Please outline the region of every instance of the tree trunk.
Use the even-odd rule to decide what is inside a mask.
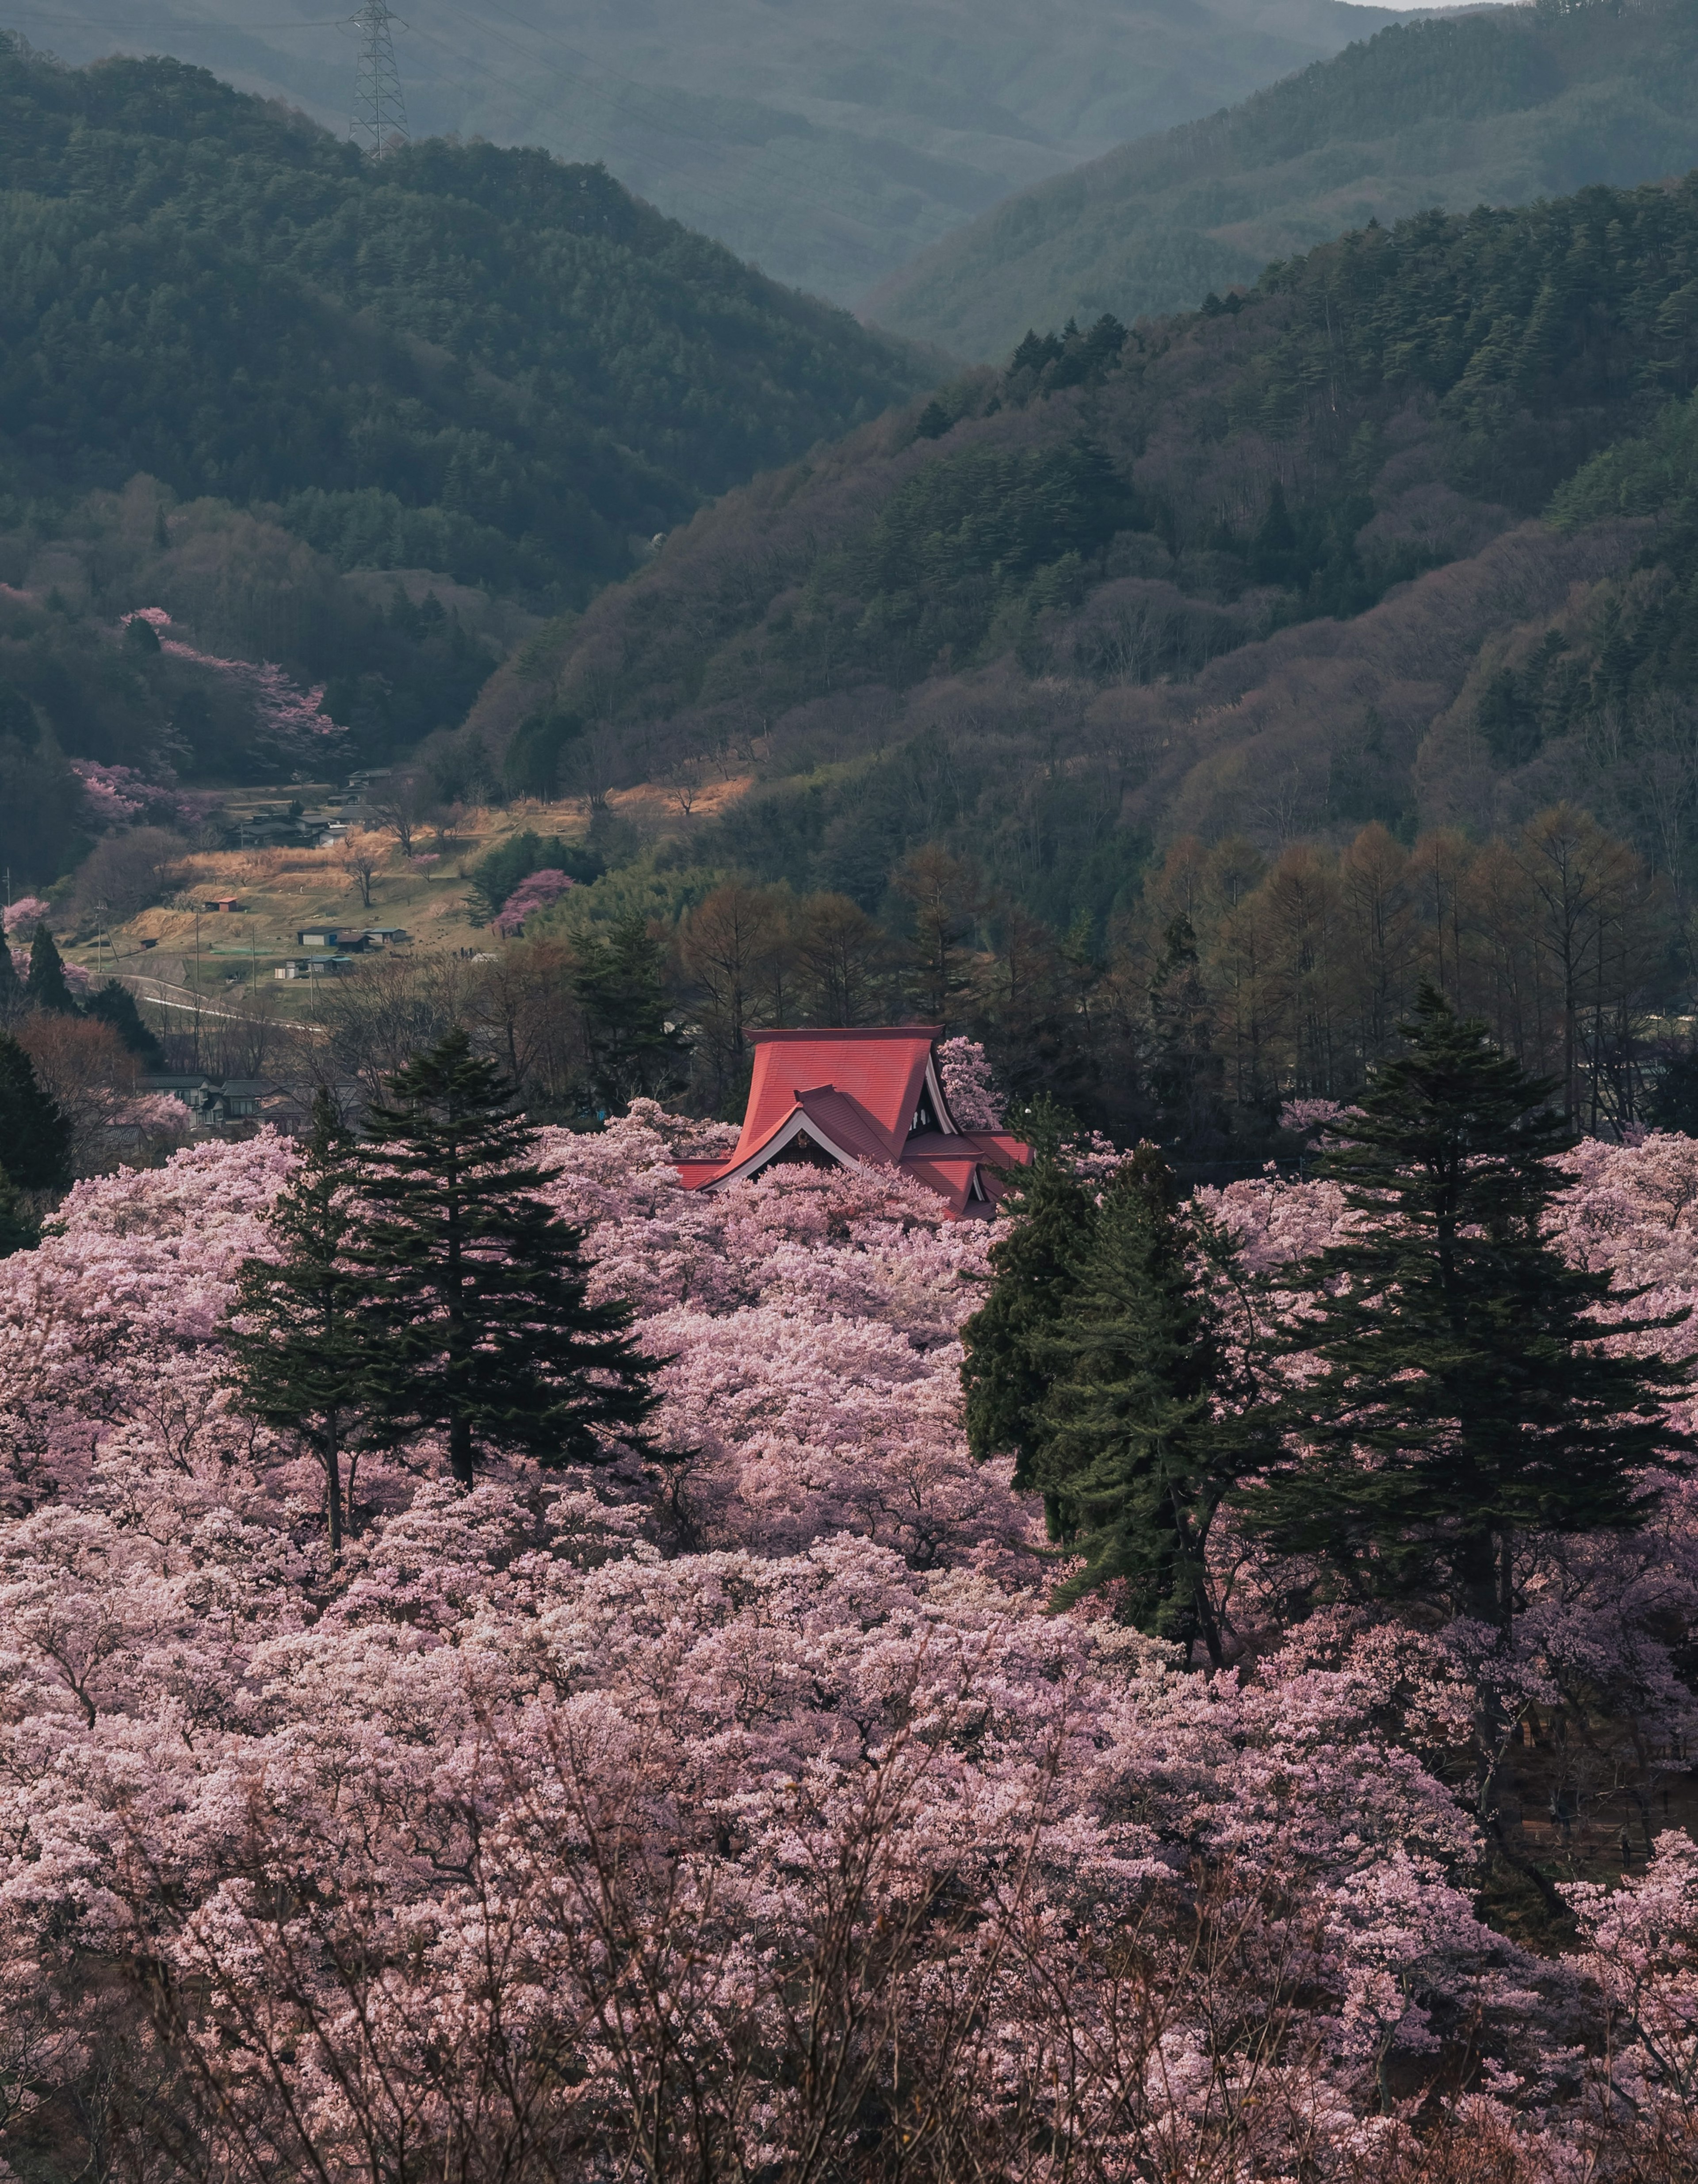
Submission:
[[[449,1455],[451,1469],[457,1484],[468,1490],[475,1484],[475,1458],[470,1421],[464,1415],[457,1415],[451,1419],[449,1426]]]
[[[1463,1591],[1464,1611],[1467,1615],[1495,1627],[1502,1627],[1502,1603],[1499,1562],[1493,1533],[1484,1529],[1464,1535],[1455,1563]]]
[[[326,1424],[322,1446],[326,1485],[328,1546],[332,1558],[339,1555],[342,1544],[342,1520],[339,1437],[334,1418]]]

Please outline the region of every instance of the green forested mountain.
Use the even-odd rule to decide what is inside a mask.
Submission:
[[[838,311],[787,292],[626,193],[602,169],[479,143],[422,142],[376,165],[308,120],[171,60],[62,68],[0,36],[0,846],[18,881],[45,885],[77,855],[91,815],[75,764],[126,768],[125,801],[170,819],[174,787],[281,779],[299,769],[380,760],[459,722],[492,667],[546,615],[578,607],[713,494],[873,415],[930,374],[908,353]],[[142,610],[170,618],[163,646],[125,619]]]
[[[927,245],[1014,191],[1146,133],[1213,110],[1395,19],[1390,11],[1323,0],[1048,0],[1038,11],[1016,0],[408,0],[395,43],[415,134],[481,134],[499,143],[539,143],[573,160],[604,160],[622,184],[786,281],[849,304]],[[352,96],[353,47],[331,10],[293,0],[147,0],[131,33],[118,7],[60,8],[53,0],[14,0],[0,17],[68,55],[167,50],[344,128]]]
[[[59,69],[0,42],[0,478],[14,522],[31,507],[148,472],[182,499],[207,495],[275,510],[281,523],[344,566],[426,566],[553,608],[632,566],[634,545],[685,518],[701,499],[877,410],[917,380],[914,362],[841,314],[788,293],[628,195],[600,169],[482,144],[419,143],[376,165],[315,125],[170,60]]]
[[[865,306],[876,321],[974,358],[1005,353],[1026,330],[1113,313],[1123,320],[1199,305],[1206,293],[1254,281],[1265,265],[1375,219],[1383,224],[1421,209],[1518,204],[1599,181],[1625,186],[1683,171],[1698,159],[1698,6],[1694,0],[1537,0],[1539,3],[1393,26],[1222,113],[1137,143],[1010,198],[899,273]]]
[[[1690,884],[1698,878],[1698,805],[1689,759],[1698,677],[1693,648],[1692,390],[1698,386],[1698,175],[1678,183],[1371,228],[1270,269],[1249,294],[1183,318],[1023,342],[1004,370],[980,372],[704,511],[632,582],[602,594],[567,641],[498,675],[467,731],[494,745],[565,722],[581,786],[700,770],[714,752],[758,780],[727,817],[693,834],[700,856],[800,889],[834,889],[877,911],[904,854],[934,841],[969,859],[1001,897],[1088,938],[1136,894],[1148,858],[1178,833],[1244,834],[1263,850],[1378,821],[1406,836],[1418,825],[1505,826],[1567,794],[1586,803]]]

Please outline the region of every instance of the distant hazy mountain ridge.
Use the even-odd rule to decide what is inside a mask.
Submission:
[[[1383,223],[1423,208],[1520,203],[1599,181],[1623,186],[1684,170],[1698,159],[1698,4],[1680,0],[1624,8],[1613,0],[1573,6],[1542,3],[1395,26],[1229,110],[1142,142],[1014,197],[895,276],[866,307],[876,321],[972,357],[1005,354],[1024,330],[1111,312],[1122,319],[1196,306],[1208,292],[1254,281],[1264,265],[1375,218]]]
[[[1040,9],[1010,0],[407,0],[395,41],[415,133],[479,133],[500,144],[538,143],[571,160],[604,160],[621,183],[788,282],[852,304],[917,253],[1010,193],[1134,138],[1234,101],[1395,18],[1391,11],[1324,0],[1047,0]],[[353,44],[311,0],[148,0],[133,36],[113,27],[121,8],[68,9],[58,23],[52,0],[14,0],[19,28],[72,57],[163,50],[213,68],[246,88],[285,96],[334,126],[346,126],[353,82]]]

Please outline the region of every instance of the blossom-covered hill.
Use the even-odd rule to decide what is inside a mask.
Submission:
[[[713,1199],[679,1190],[670,1162],[705,1129],[646,1106],[598,1136],[546,1135],[558,1203],[584,1224],[598,1290],[631,1296],[663,1372],[662,1462],[575,1475],[493,1471],[468,1496],[447,1489],[431,1446],[360,1462],[358,1536],[332,1565],[304,1466],[238,1412],[220,1329],[293,1152],[269,1134],[77,1186],[42,1249],[0,1262],[0,1359],[10,1511],[0,1529],[0,2082],[14,2089],[0,2145],[21,2175],[120,2159],[148,2176],[577,2177],[828,2177],[906,2174],[1242,2180],[1481,2177],[1539,2184],[1694,2173],[1698,1849],[1663,1814],[1698,1724],[1684,1646],[1698,1595],[1698,1513],[1683,1487],[1640,1536],[1552,1544],[1530,1557],[1527,1609],[1507,1649],[1475,1625],[1336,1610],[1281,1630],[1279,1575],[1233,1547],[1237,1665],[1204,1675],[1094,1607],[1054,1615],[1039,1527],[998,1469],[971,1463],[958,1422],[958,1329],[979,1297],[994,1225],[944,1223],[937,1201],[877,1180],[793,1170]],[[1584,1148],[1564,1219],[1571,1247],[1677,1301],[1698,1295],[1698,1145]],[[1635,1815],[1621,1885],[1572,1882],[1534,1951],[1478,1894],[1488,1836],[1526,1858],[1510,1797],[1549,1777],[1578,1813]],[[1218,1196],[1253,1268],[1274,1272],[1337,1226],[1331,1187],[1266,1178]],[[1477,1795],[1484,1722],[1497,1791]]]

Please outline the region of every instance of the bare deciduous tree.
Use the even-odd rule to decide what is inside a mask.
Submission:
[[[350,883],[359,894],[362,907],[369,911],[373,906],[373,884],[385,857],[381,837],[365,830],[348,835],[343,844],[339,862]]]
[[[371,816],[380,828],[393,835],[403,856],[411,857],[417,833],[428,819],[433,803],[426,783],[418,776],[403,772],[393,776],[371,805]]]
[[[702,1032],[699,1056],[712,1107],[719,1110],[741,1079],[747,1050],[745,1031],[752,1022],[778,1025],[785,1021],[794,956],[790,899],[786,892],[732,882],[716,889],[690,912],[679,932],[679,961],[684,975],[700,1006]]]
[[[811,895],[803,906],[798,926],[796,945],[804,1012],[813,1022],[852,1028],[875,1021],[883,1007],[891,962],[891,946],[882,928],[849,897],[833,892]]]
[[[665,777],[673,802],[686,822],[690,820],[704,783],[708,761],[699,754],[691,754],[680,758],[668,769]]]
[[[169,897],[179,885],[187,844],[181,835],[158,827],[141,827],[102,836],[78,871],[71,908],[78,924],[106,927],[126,923],[143,910]]]

